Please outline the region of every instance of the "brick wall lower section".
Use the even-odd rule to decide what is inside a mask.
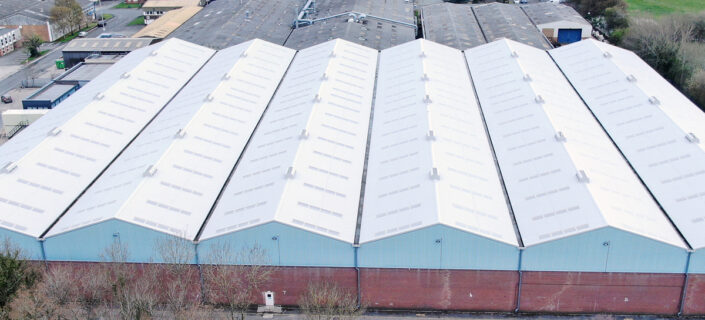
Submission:
[[[370,308],[417,309],[492,311],[513,311],[514,309],[518,276],[516,272],[508,271],[445,270],[411,269],[366,269],[361,269],[361,283],[363,299]]]
[[[624,273],[592,273],[570,272],[524,272],[523,279],[520,311],[531,312],[588,313],[627,313],[650,314],[674,314],[678,312],[684,277],[682,274],[646,274]]]
[[[27,40],[33,35],[37,35],[45,42],[50,42],[48,26],[44,25],[23,25],[21,31],[22,40]],[[2,27],[12,28],[15,29],[20,27],[17,25],[3,25]]]
[[[523,272],[520,312],[563,313],[675,314],[679,311],[684,275],[677,274],[599,273],[575,272]],[[515,308],[518,283],[518,273],[513,271],[459,270],[393,269],[360,268],[361,295],[365,304],[372,309],[402,309],[512,312]],[[260,291],[274,291],[277,305],[294,306],[311,283],[331,282],[356,294],[357,288],[357,274],[355,268],[301,267],[278,267]],[[690,274],[684,310],[684,315],[705,315],[705,274]],[[170,279],[162,264],[136,264],[134,270],[142,276],[149,277],[164,290],[169,290]],[[70,268],[76,277],[87,276],[105,269],[101,263],[49,262],[50,269]],[[201,293],[197,267],[192,265],[192,272],[189,277],[188,285],[192,299],[200,299]],[[252,293],[252,303],[264,304],[262,293]],[[78,277],[76,283],[81,283]]]
[[[705,274],[690,274],[689,276],[686,297],[684,306],[683,310],[683,314],[688,315],[705,315]]]

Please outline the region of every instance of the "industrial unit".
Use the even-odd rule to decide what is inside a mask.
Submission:
[[[636,56],[619,48],[589,40],[548,51],[505,39],[462,51],[421,39],[380,51],[343,40],[333,40],[297,51],[257,39],[219,52],[181,40],[171,39],[132,52],[0,147],[0,233],[24,249],[33,259],[79,263],[101,261],[101,253],[115,243],[128,247],[131,262],[160,262],[155,242],[165,238],[186,238],[203,264],[214,246],[224,243],[239,248],[261,245],[280,274],[314,279],[323,274],[351,285],[374,307],[575,312],[629,312],[705,314],[702,222],[705,115]],[[302,290],[301,282],[272,284],[272,291]]]

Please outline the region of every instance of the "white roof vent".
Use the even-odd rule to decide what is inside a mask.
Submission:
[[[316,94],[313,100],[313,102],[321,102],[321,100],[322,100],[320,95],[318,94]]]
[[[440,180],[440,177],[438,169],[435,167],[433,167],[429,174],[429,177],[433,180]]]
[[[649,98],[649,102],[653,105],[660,105],[660,101],[656,96],[652,96]]]
[[[335,58],[336,56],[335,51],[332,51],[329,56],[331,58]]]
[[[519,56],[517,52],[516,51],[512,51],[511,56],[511,57],[516,58],[520,57]]]
[[[321,78],[322,81],[324,81],[328,80],[328,77],[326,73],[324,73]]]
[[[295,177],[296,172],[294,168],[289,166],[286,172],[285,177],[291,179]]]
[[[436,138],[435,134],[433,130],[429,130],[426,136],[427,140],[434,141],[436,140]]]
[[[305,129],[303,129],[300,134],[299,137],[299,139],[303,140],[308,138],[309,136],[309,132]]]
[[[231,75],[229,73],[225,73],[222,78],[222,80],[229,80],[231,79]]]
[[[13,171],[17,168],[17,164],[13,162],[9,162],[2,168],[2,172],[7,173],[9,173]]]
[[[611,53],[610,53],[606,51],[604,52],[603,53],[603,57],[607,58],[611,58],[612,57]]]
[[[50,136],[56,136],[61,133],[62,130],[58,127],[54,127],[48,134]]]
[[[214,96],[212,94],[208,94],[204,99],[204,102],[212,102],[214,100]]]
[[[151,52],[150,55],[151,56],[156,56],[158,55],[158,51],[156,50],[155,50]]]
[[[419,57],[421,58],[425,58],[428,56],[424,53],[426,52],[421,52],[421,54],[419,54]]]
[[[589,177],[587,175],[584,170],[579,170],[579,171],[576,175],[578,181],[582,183],[589,183],[590,181]]]
[[[424,103],[429,104],[433,101],[431,100],[429,95],[427,94],[426,94],[423,100]]]
[[[130,77],[130,73],[126,72],[120,75],[122,76],[119,76],[123,79],[128,79]]]
[[[699,138],[693,133],[691,132],[686,135],[686,138],[689,142],[697,144],[700,142]]]
[[[541,95],[537,95],[535,98],[535,102],[539,104],[541,104],[545,103],[545,101]]]
[[[523,80],[527,82],[531,82],[532,80],[531,76],[529,74],[525,74],[523,77]]]
[[[97,93],[94,97],[95,100],[102,100],[104,98],[104,94],[102,93]]]
[[[175,135],[174,137],[180,139],[184,138],[186,134],[186,131],[183,129],[179,129]]]
[[[155,175],[157,171],[157,168],[153,165],[151,165],[144,171],[143,176],[146,177],[151,177]]]
[[[556,142],[557,141],[562,142],[566,142],[567,140],[563,132],[562,131],[558,131],[555,135]]]
[[[239,56],[243,58],[249,57],[248,56],[246,52],[245,52],[244,52]]]
[[[425,82],[430,80],[427,74],[425,73],[424,73],[422,78],[420,79]]]
[[[625,78],[630,82],[635,82],[637,81],[636,77],[632,74],[629,75]]]

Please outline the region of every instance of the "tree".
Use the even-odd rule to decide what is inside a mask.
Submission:
[[[41,38],[37,35],[33,33],[28,39],[23,42],[24,50],[28,53],[30,57],[37,57],[40,55],[39,48],[43,42]]]
[[[24,287],[32,287],[41,274],[26,260],[22,250],[17,247],[6,237],[0,244],[0,309],[4,309],[20,289]]]
[[[687,94],[705,113],[705,70],[701,69],[696,71],[693,75],[689,80],[687,86]]]
[[[626,11],[627,5],[624,0],[571,0],[570,2],[574,5],[575,9],[584,16],[593,17],[600,16],[604,15],[606,8],[615,8],[619,10]]]
[[[197,277],[196,271],[191,264],[194,260],[195,255],[194,246],[192,242],[182,237],[167,236],[156,240],[156,247],[159,255],[164,263],[165,274],[162,282],[166,287],[160,300],[164,302],[165,308],[169,314],[169,318],[176,319],[191,319],[203,309],[197,296],[195,296],[191,293],[198,292],[189,287]]]
[[[236,253],[228,243],[217,243],[210,246],[210,252],[206,258],[203,275],[209,301],[214,304],[225,304],[228,312],[229,319],[242,319],[252,303],[252,296],[258,294],[261,287],[269,281],[275,269],[270,265],[267,251],[257,244],[250,247],[244,247]]]
[[[299,301],[299,306],[304,313],[307,320],[325,320],[354,319],[363,313],[365,308],[357,306],[357,299],[354,293],[349,290],[341,288],[333,283],[326,282],[322,283],[310,283],[306,291],[301,297]]]
[[[80,304],[77,299],[79,289],[74,277],[72,270],[67,267],[60,266],[50,271],[44,272],[43,281],[37,282],[34,286],[22,288],[10,304],[11,308],[10,317],[14,319],[85,319],[87,314]]]
[[[81,28],[82,25],[85,20],[85,16],[79,3],[75,0],[55,0],[55,5],[50,12],[50,20],[55,24],[62,34],[70,33]]]
[[[128,263],[129,251],[127,246],[119,242],[115,242],[106,249],[103,255],[106,271],[106,280],[107,284],[111,289],[111,300],[112,304],[118,311],[118,318],[126,320],[138,320],[146,318],[150,316],[154,310],[158,299],[156,291],[157,284],[157,279],[156,275],[150,273],[151,268],[141,268],[135,264]]]

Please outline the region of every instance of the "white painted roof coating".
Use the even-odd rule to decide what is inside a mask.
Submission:
[[[361,244],[437,224],[442,224],[516,246],[518,242],[472,85],[462,53],[458,50],[421,39],[381,51],[370,146],[360,238]]]
[[[586,40],[550,51],[551,55],[608,133],[686,239],[694,249],[705,248],[705,166],[705,114],[636,55],[631,52],[593,40]]]
[[[61,125],[48,130],[44,139],[0,173],[0,223],[11,230],[33,236],[40,236],[105,168],[204,64],[215,51],[176,39],[167,41],[132,69],[125,73],[107,89],[94,95],[94,99]]]
[[[378,51],[342,40],[333,40],[298,52],[276,94],[254,134],[244,154],[205,227],[200,239],[204,240],[235,231],[274,221],[350,243],[354,241],[375,76]]]
[[[613,144],[545,51],[507,40],[502,40],[468,50],[466,55],[514,212],[525,247],[608,226],[620,229],[679,247],[686,247],[675,230]]]
[[[57,224],[47,235],[50,236],[110,218],[116,218],[167,233],[190,239],[194,239],[285,72],[294,55],[294,50],[259,40],[253,40],[218,52],[116,161]]]
[[[0,168],[4,166],[9,162],[17,161],[21,157],[40,143],[47,137],[47,133],[54,128],[62,125],[92,101],[97,93],[103,92],[118,81],[123,73],[133,69],[137,65],[154,50],[158,49],[164,43],[160,43],[149,47],[139,49],[124,57],[119,60],[108,69],[97,77],[89,82],[79,90],[72,94],[53,109],[24,129],[0,146]]]

